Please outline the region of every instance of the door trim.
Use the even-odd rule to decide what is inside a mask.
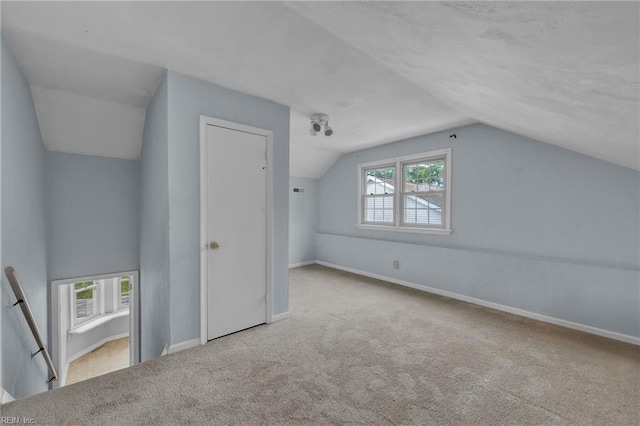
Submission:
[[[273,322],[273,241],[272,237],[274,225],[273,220],[273,171],[272,167],[273,149],[273,135],[272,131],[223,120],[212,117],[201,115],[200,120],[200,253],[200,296],[201,300],[200,307],[200,343],[205,344],[208,340],[208,293],[207,274],[208,270],[207,257],[208,246],[207,235],[207,178],[208,174],[207,153],[207,126],[211,125],[266,137],[267,153],[266,163],[267,171],[266,176],[267,180],[266,187],[266,318],[267,323]]]

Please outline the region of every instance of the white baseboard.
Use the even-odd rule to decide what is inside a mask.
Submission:
[[[166,349],[167,353],[168,354],[172,354],[188,349],[195,347],[200,345],[200,338],[196,338],[171,345]]]
[[[67,362],[68,364],[100,347],[101,346],[111,341],[127,337],[129,336],[129,332],[107,337],[88,347],[70,357]]]
[[[168,355],[169,351],[168,353],[169,344],[168,346],[167,344],[163,350],[160,355],[161,357],[164,356]]]
[[[5,389],[0,387],[0,405],[5,404],[9,402],[11,402],[15,400]]]
[[[314,263],[332,268],[400,285],[414,289],[431,293],[478,305],[497,310],[549,323],[584,332],[640,346],[640,337],[633,336],[606,330],[582,324],[556,318],[492,302],[487,301],[469,296],[459,294],[398,279],[351,268],[318,260]]]
[[[289,264],[289,269],[305,266],[313,264],[314,264],[317,262],[314,260],[310,261],[308,261],[295,263]]]
[[[278,314],[272,316],[270,323],[272,323],[283,320],[289,318],[291,312],[287,311],[286,312]]]

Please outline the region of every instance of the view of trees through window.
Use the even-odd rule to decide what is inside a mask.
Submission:
[[[102,281],[86,281],[82,282],[77,282],[73,284],[73,290],[75,294],[73,301],[75,305],[75,316],[76,320],[82,320],[99,314],[98,309],[98,291]],[[114,284],[118,290],[117,301],[115,307],[121,309],[129,306],[131,291],[131,276],[123,276],[116,279]]]
[[[404,213],[403,222],[406,224],[421,225],[442,225],[442,213],[444,182],[444,160],[439,159],[403,164],[404,177],[403,188],[403,199]]]
[[[443,185],[444,181],[444,161],[437,161],[437,162],[414,164],[405,167],[405,176],[407,182],[416,184],[425,183],[429,185],[438,187]],[[369,175],[379,178],[393,181],[395,172],[394,168],[384,168],[369,171]]]
[[[76,311],[76,318],[85,318],[94,315],[95,311],[96,287],[96,283],[93,281],[86,281],[84,282],[79,282],[74,284]]]
[[[369,170],[367,174],[370,176],[372,176],[383,179],[389,180],[393,180],[395,176],[395,168],[383,168],[381,169],[377,169]]]
[[[405,182],[417,185],[417,191],[420,192],[426,190],[430,190],[434,187],[442,187],[444,183],[444,161],[439,161],[406,165],[404,169],[405,175]]]
[[[124,276],[120,278],[120,306],[128,306],[130,299],[130,293],[131,285],[129,276]]]

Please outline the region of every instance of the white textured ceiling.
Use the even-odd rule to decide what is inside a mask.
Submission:
[[[2,31],[32,86],[47,88],[50,95],[68,92],[84,99],[91,98],[126,107],[144,108],[166,68],[291,106],[291,174],[301,176],[320,177],[341,153],[478,121],[633,168],[638,169],[638,3],[501,3],[350,2],[292,3],[210,2],[2,2]],[[61,125],[42,130],[46,140],[69,144],[67,150],[128,158],[140,150],[140,124],[131,127],[125,145],[134,144],[128,150],[113,139],[111,149],[96,151],[110,142],[105,140],[92,146],[81,133],[65,135]],[[309,113],[329,113],[335,133],[331,138],[309,136]],[[45,106],[34,92],[40,123],[42,114],[54,118],[55,99]],[[84,106],[98,112],[98,102],[87,101]]]
[[[30,84],[43,141],[48,150],[131,159],[136,159],[140,156],[146,108],[164,74],[162,68],[55,41],[26,31],[5,30],[3,34]]]
[[[525,2],[295,2],[288,6],[414,83],[428,93],[468,116],[490,125],[635,169],[640,169],[639,114],[640,3],[636,2]]]
[[[48,150],[130,159],[139,158],[140,154],[146,109],[142,107],[128,105],[80,95],[74,93],[35,86],[31,86],[37,117],[44,143]]]

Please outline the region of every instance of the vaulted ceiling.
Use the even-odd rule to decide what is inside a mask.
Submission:
[[[481,122],[634,169],[639,169],[639,3],[579,2],[83,2],[2,2],[2,32],[32,87],[38,118],[46,146],[54,150],[137,159],[141,148],[144,111],[166,68],[290,106],[291,110],[291,175],[319,177],[342,153],[474,122]],[[331,138],[309,136],[309,115],[316,112],[329,113],[335,133]]]

